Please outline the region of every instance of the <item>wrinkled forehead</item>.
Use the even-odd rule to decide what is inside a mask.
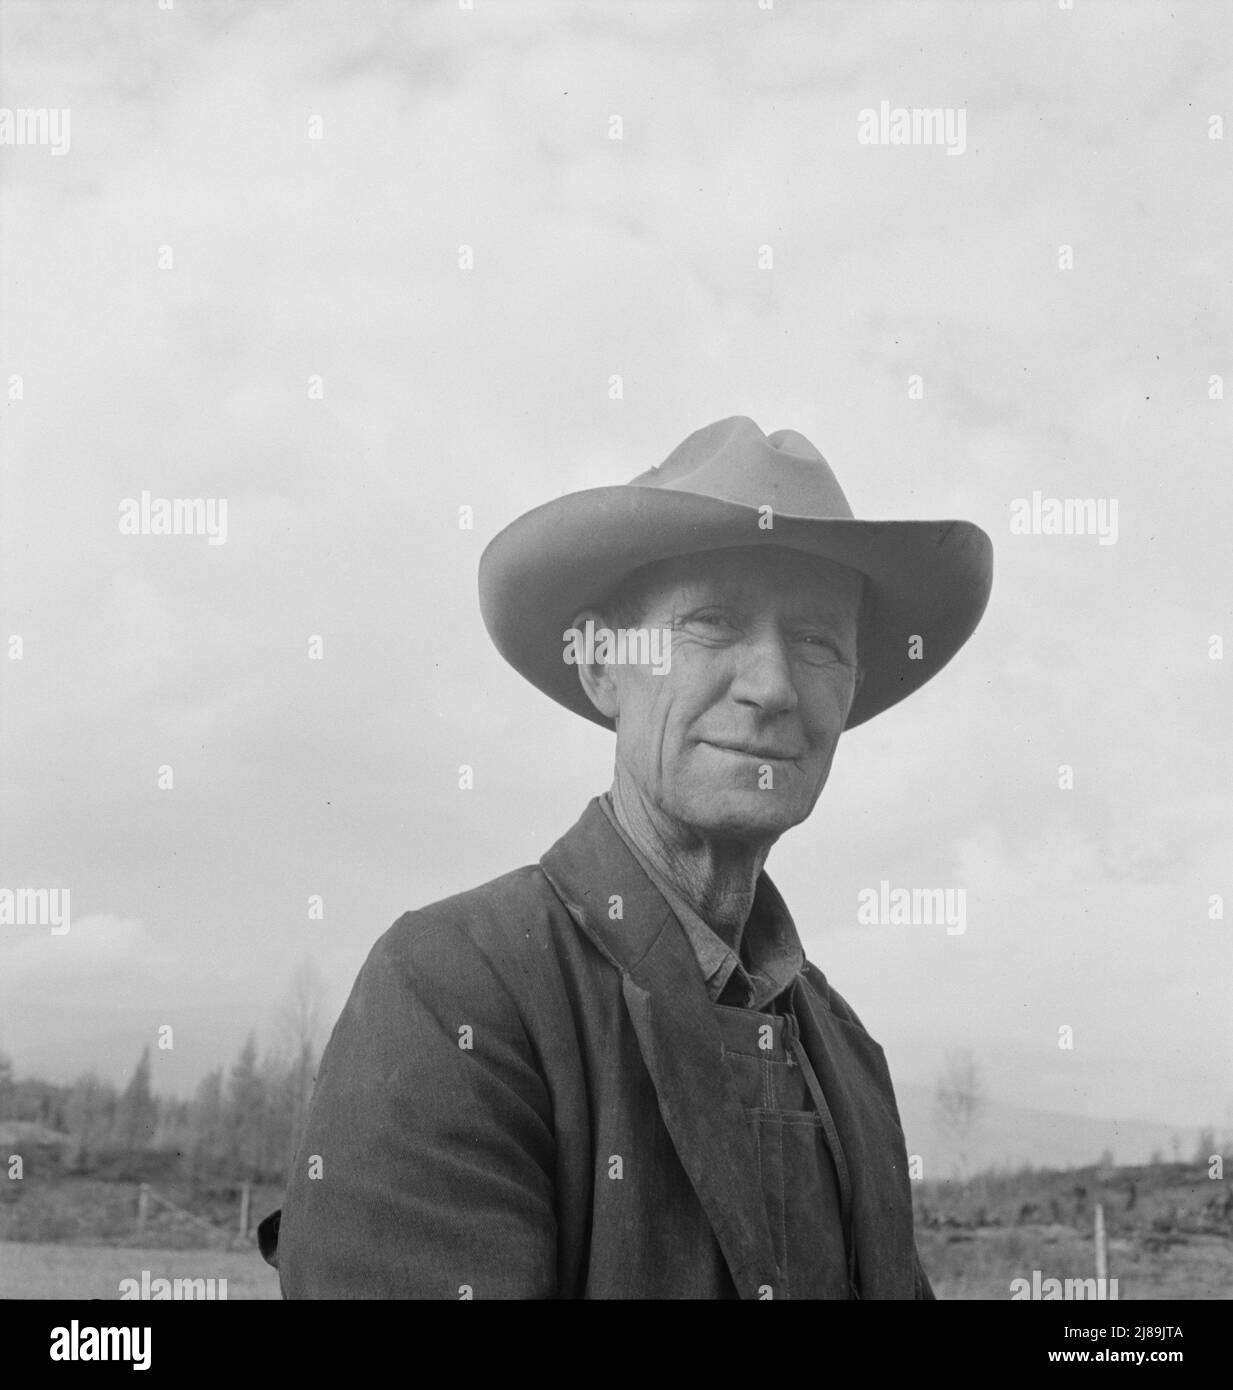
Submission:
[[[784,607],[817,609],[842,615],[859,607],[864,579],[859,572],[826,559],[783,547],[759,546],[700,552],[653,563],[630,577],[643,603],[678,605],[704,598],[737,606],[772,603]]]

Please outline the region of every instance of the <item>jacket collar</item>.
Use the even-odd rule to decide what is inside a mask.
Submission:
[[[707,1215],[741,1298],[758,1299],[781,1285],[766,1210],[758,1185],[743,1178],[757,1171],[757,1153],[735,1086],[723,1061],[722,1039],[698,961],[672,910],[595,800],[588,805],[578,823],[543,856],[540,866],[579,929],[621,974],[623,994],[674,1147]],[[829,992],[821,973],[807,965],[812,990],[799,977],[793,993],[805,1048],[832,1109],[836,1126],[853,1175],[853,1234],[864,1297],[912,1297],[915,1285],[915,1255],[906,1176],[896,1185],[894,1168],[907,1160],[882,1051],[856,1024],[834,1016],[824,1002]],[[902,1190],[897,1199],[886,1200],[887,1179]]]
[[[804,952],[789,911],[769,878],[763,873],[758,878],[748,922],[740,946],[739,956],[655,868],[620,824],[609,792],[597,798],[598,806],[681,925],[697,959],[711,1000],[717,1001],[734,975],[743,987],[738,1002],[745,1007],[761,1009],[794,982],[804,965]]]
[[[757,1171],[757,1153],[736,1091],[723,1062],[722,1041],[696,957],[668,905],[595,802],[591,801],[579,822],[541,859],[541,867],[581,931],[621,973],[624,998],[675,1149],[708,1217],[741,1298],[758,1299],[764,1286],[776,1287],[778,1276],[768,1219],[759,1190],[739,1177]]]

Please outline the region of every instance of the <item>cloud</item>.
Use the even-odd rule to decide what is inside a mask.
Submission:
[[[517,513],[563,492],[631,478],[703,422],[739,411],[814,439],[863,516],[971,516],[994,537],[997,567],[990,611],[969,647],[916,697],[846,739],[818,813],[773,855],[812,951],[903,1065],[938,1054],[957,1031],[996,1058],[1001,1082],[1048,1109],[1067,1098],[1147,1117],[1195,1105],[1179,1122],[1210,1120],[1224,1035],[1209,995],[1225,949],[1194,916],[1227,862],[1227,665],[1208,659],[1208,635],[1230,629],[1223,404],[1207,399],[1232,305],[1217,221],[1221,154],[1204,125],[1228,88],[1228,17],[1127,5],[1113,36],[1098,11],[716,6],[673,6],[281,7],[8,11],[10,98],[74,106],[71,157],[6,156],[6,379],[19,372],[25,394],[6,403],[5,618],[26,654],[5,664],[6,868],[12,881],[67,883],[85,915],[68,938],[0,944],[30,992],[8,996],[27,1054],[51,1064],[66,1026],[116,1037],[116,1068],[170,1005],[216,1030],[221,1048],[267,1011],[302,954],[319,959],[336,1007],[371,942],[400,912],[536,859],[609,776],[610,741],[529,689],[492,651],[476,612],[475,570],[484,542]],[[849,920],[856,889],[880,880],[968,884],[979,919],[962,938],[861,937]],[[968,153],[862,147],[856,113],[882,100],[967,107]],[[139,491],[229,499],[228,544],[118,535],[116,505]],[[1009,535],[1009,502],[1031,493],[1119,498],[1119,544]],[[1087,1023],[1069,1073],[1041,1040],[1064,1005]],[[1147,1017],[1186,1045],[1145,1043]],[[1059,245],[1075,247],[1075,271],[1058,271]]]

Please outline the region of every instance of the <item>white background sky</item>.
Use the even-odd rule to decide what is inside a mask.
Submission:
[[[478,619],[475,568],[486,540],[517,514],[563,491],[628,480],[705,422],[736,413],[805,433],[829,458],[858,516],[972,518],[994,538],[996,573],[989,615],[957,660],[922,692],[845,738],[815,817],[777,846],[769,864],[815,960],[883,1044],[897,1082],[928,1085],[951,1048],[974,1049],[994,1098],[1012,1104],[1188,1125],[1233,1122],[1233,916],[1209,921],[1208,895],[1232,897],[1230,666],[1207,655],[1211,633],[1233,644],[1229,410],[1208,394],[1213,373],[1233,384],[1229,138],[1209,140],[1211,115],[1233,122],[1233,8],[1195,3],[955,4],[682,3],[269,3],[0,4],[0,105],[71,108],[71,149],[0,148],[0,385],[20,374],[24,397],[3,402],[3,636],[22,635],[24,659],[3,656],[2,885],[70,887],[72,931],[0,928],[0,1042],[22,1074],[126,1076],[161,1023],[175,1027],[175,1051],[155,1053],[156,1087],[182,1090],[270,1024],[299,961],[317,962],[332,1019],[372,941],[402,912],[536,859],[609,781],[611,736],[557,708],[502,664]],[[881,881],[967,889],[968,931],[857,926],[857,893]],[[228,498],[228,542],[119,535],[118,505],[141,493]],[[857,115],[879,104],[967,108],[967,152],[860,145]],[[1010,501],[1043,494],[1119,499],[1119,541],[1009,534]]]

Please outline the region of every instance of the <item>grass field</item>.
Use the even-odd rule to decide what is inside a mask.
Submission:
[[[1043,1279],[1084,1279],[1094,1276],[1093,1239],[1065,1227],[1025,1226],[1017,1229],[979,1228],[965,1232],[917,1231],[917,1245],[937,1298],[949,1300],[1010,1300],[1013,1279],[1032,1279],[1033,1271],[1040,1271]],[[1156,1242],[1115,1238],[1108,1243],[1108,1277],[1117,1279],[1117,1301],[1168,1299],[1233,1299],[1233,1242],[1224,1237],[1198,1234]]]
[[[1009,1299],[1013,1279],[1031,1279],[1035,1270],[1045,1279],[1085,1279],[1095,1276],[1094,1204],[1102,1206],[1108,1241],[1108,1277],[1118,1279],[1118,1301],[1153,1299],[1233,1299],[1233,1193],[1228,1182],[1211,1178],[1206,1164],[1160,1164],[1140,1166],[981,1174],[965,1182],[925,1182],[915,1190],[918,1249],[939,1299]]]
[[[277,1275],[254,1251],[178,1250],[43,1243],[4,1242],[0,1244],[0,1299],[71,1298],[119,1300],[120,1281],[149,1271],[151,1278],[226,1278],[228,1300],[279,1299]],[[1010,1299],[1010,1278],[1029,1277],[1036,1268],[1046,1277],[1085,1277],[1092,1273],[1091,1242],[1060,1228],[1024,1228],[1011,1231],[987,1230],[960,1233],[922,1232],[918,1238],[923,1260],[939,1299]],[[1189,1299],[1233,1299],[1233,1244],[1221,1238],[1198,1236],[1147,1253],[1122,1240],[1109,1243],[1109,1275],[1118,1278],[1118,1301],[1164,1298]]]
[[[1014,1279],[1086,1279],[1094,1276],[1093,1204],[1101,1203],[1108,1236],[1108,1277],[1118,1279],[1117,1300],[1172,1299],[1233,1299],[1233,1191],[1192,1166],[1178,1164],[1107,1170],[1092,1169],[983,1175],[963,1183],[923,1183],[914,1191],[918,1248],[939,1300],[1011,1299]],[[152,1200],[145,1224],[137,1223],[137,1184],[56,1175],[0,1185],[0,1298],[119,1299],[122,1279],[152,1279],[227,1279],[227,1300],[279,1299],[278,1277],[255,1249],[236,1240],[237,1189],[182,1186],[155,1189],[171,1203]],[[253,1189],[252,1223],[281,1203],[280,1189]]]
[[[149,1249],[134,1247],[85,1246],[59,1243],[1,1242],[0,1247],[0,1299],[86,1299],[119,1300],[122,1279],[141,1279],[143,1269],[149,1271],[151,1279],[227,1279],[227,1301],[276,1299],[280,1298],[277,1273],[263,1261],[258,1251]]]

